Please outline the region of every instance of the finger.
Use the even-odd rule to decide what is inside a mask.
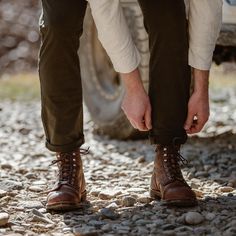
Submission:
[[[152,128],[151,113],[151,107],[150,104],[147,108],[144,116],[146,128],[149,130],[153,129]]]
[[[136,122],[136,123],[138,130],[143,131],[147,131],[148,129],[145,124],[145,122],[144,118],[140,118],[139,121]]]
[[[206,123],[208,119],[208,116],[203,115],[199,114],[201,115],[198,115],[197,119],[197,123],[194,128],[192,132],[197,133],[201,131]]]
[[[138,129],[134,121],[132,120],[134,119],[129,119],[129,121],[133,127],[134,129]]]
[[[189,130],[193,124],[193,122],[195,114],[193,112],[189,111],[187,117],[186,121],[185,122],[184,128],[185,130]]]
[[[193,124],[188,133],[190,134],[194,134],[200,132],[203,128],[207,121],[209,116],[207,115],[197,115],[197,120],[194,120]]]
[[[136,118],[132,118],[132,122],[134,123],[138,130],[143,131],[147,131],[147,127],[146,127],[144,118],[142,117],[134,117]]]

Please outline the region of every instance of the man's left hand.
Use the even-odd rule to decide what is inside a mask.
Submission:
[[[190,98],[188,105],[188,113],[184,128],[188,134],[192,134],[200,132],[208,120],[209,116],[209,95],[208,91],[209,77],[209,71],[204,71],[196,69],[193,70],[194,86],[194,91]]]
[[[197,133],[201,131],[205,124],[208,120],[209,116],[209,100],[207,95],[203,95],[199,93],[193,93],[189,101],[188,106],[188,114],[186,122],[184,127],[186,131],[188,134],[192,134]]]

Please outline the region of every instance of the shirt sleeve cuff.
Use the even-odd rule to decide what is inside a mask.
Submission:
[[[212,63],[213,50],[209,50],[209,48],[201,48],[195,47],[197,48],[191,48],[190,46],[188,58],[189,62],[189,65],[194,68],[201,70],[210,70]]]
[[[135,46],[132,47],[134,48],[128,48],[127,53],[124,54],[123,52],[116,54],[111,54],[110,57],[113,64],[113,66],[116,72],[121,73],[129,73],[137,69],[141,61],[141,57],[139,52]]]

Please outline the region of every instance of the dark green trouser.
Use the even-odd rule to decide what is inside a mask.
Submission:
[[[183,127],[187,114],[187,108],[189,96],[191,77],[191,71],[188,65],[188,34],[184,0],[139,0],[140,5],[144,16],[144,24],[149,36],[150,59],[149,92],[152,108],[152,114],[153,128],[150,134],[151,143],[170,144],[174,141],[181,143],[185,143],[187,136]]]
[[[39,71],[41,86],[42,108],[42,118],[46,135],[46,145],[49,150],[53,151],[62,152],[71,151],[84,143],[83,128],[82,91],[79,61],[77,54],[79,46],[79,39],[83,30],[83,21],[86,8],[86,0],[42,0],[43,14],[40,23],[40,30],[42,37],[39,60]],[[145,26],[149,34],[151,55],[150,64],[150,83],[149,94],[152,106],[152,112],[153,128],[150,133],[151,143],[169,144],[178,139],[179,142],[184,143],[187,137],[183,127],[187,112],[187,105],[189,97],[190,75],[190,70],[187,59],[188,55],[187,29],[186,25],[184,4],[184,0],[139,0],[145,19]]]

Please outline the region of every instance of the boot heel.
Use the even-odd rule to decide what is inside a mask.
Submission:
[[[86,200],[87,196],[87,192],[85,191],[86,192],[82,193],[81,198],[81,202],[87,201]]]
[[[161,199],[161,195],[160,191],[152,190],[151,188],[150,192],[150,196],[151,198],[160,200]]]

